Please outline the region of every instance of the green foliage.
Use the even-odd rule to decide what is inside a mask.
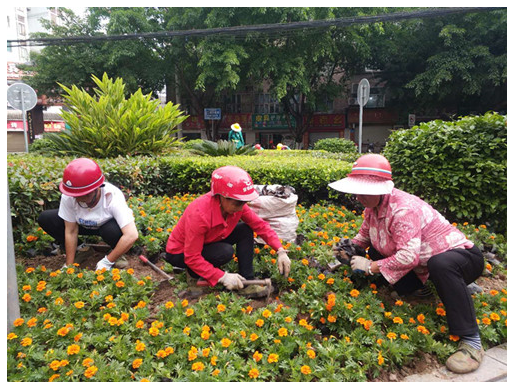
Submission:
[[[340,153],[346,153],[353,154],[357,153],[357,148],[354,142],[350,140],[347,140],[343,138],[324,138],[326,139],[321,139],[316,142],[314,146],[314,150],[324,150],[329,152]]]
[[[423,198],[452,221],[466,221],[476,223],[489,223],[491,229],[499,233],[505,233],[507,216],[507,117],[489,112],[482,116],[467,116],[451,122],[437,120],[421,124],[410,129],[396,131],[391,134],[385,150],[385,155],[392,165],[393,177],[397,187]]]
[[[185,141],[183,143],[183,148],[186,149],[192,149],[195,144],[200,144],[205,140],[199,139],[195,139],[191,140]]]
[[[32,143],[29,146],[29,152],[34,154],[41,155],[49,155],[53,156],[56,149],[54,143],[49,139],[48,138],[46,134],[42,137],[38,139],[37,139]]]
[[[237,148],[235,143],[231,141],[221,140],[214,142],[206,140],[202,141],[192,144],[192,152],[198,155],[205,156],[214,156],[212,157],[221,156],[248,155],[254,155],[257,153],[255,148],[250,145],[245,145],[239,148]]]
[[[350,171],[350,164],[330,156],[325,157],[326,152],[306,151],[285,151],[285,153],[275,153],[280,151],[262,151],[256,156],[229,156],[211,157],[182,155],[155,157],[138,156],[134,157],[117,157],[97,160],[107,180],[120,188],[129,195],[139,194],[150,195],[171,195],[177,193],[204,193],[209,191],[211,174],[216,168],[226,165],[235,165],[244,169],[249,173],[256,184],[273,184],[290,185],[295,188],[301,202],[313,202],[330,197],[341,201],[346,197],[328,188],[327,184],[343,177]],[[72,158],[51,158],[29,155],[8,155],[8,170],[9,184],[15,242],[20,242],[34,226],[40,212],[45,209],[58,208],[60,194],[58,187],[64,168]]]
[[[85,91],[75,86],[71,88],[61,85],[66,94],[64,97],[70,109],[61,114],[71,129],[57,133],[47,134],[47,139],[53,143],[50,149],[61,154],[100,158],[113,157],[124,155],[159,154],[171,151],[177,145],[176,126],[187,118],[178,107],[170,103],[160,108],[158,100],[151,100],[151,95],[143,95],[140,89],[131,95],[129,99],[124,99],[125,89],[122,79],[112,80],[105,73],[101,79],[91,76],[97,87],[94,89],[95,97],[91,96]]]

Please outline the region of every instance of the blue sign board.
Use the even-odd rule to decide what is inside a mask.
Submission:
[[[204,111],[204,120],[220,120],[221,118],[221,109],[219,108],[205,108]]]

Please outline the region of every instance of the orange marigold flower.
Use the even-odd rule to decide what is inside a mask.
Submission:
[[[73,344],[69,346],[68,346],[67,350],[67,354],[69,355],[73,355],[78,354],[80,350],[80,346],[76,345],[78,344]]]
[[[381,353],[381,350],[378,354],[378,365],[382,365],[384,363],[384,359]]]
[[[399,317],[398,318],[397,316],[393,318],[393,322],[397,324],[403,324],[403,319]]]
[[[279,357],[278,354],[272,353],[268,356],[267,362],[268,360],[268,363],[274,363],[278,362]]]
[[[500,320],[500,316],[496,313],[494,313],[494,312],[490,314],[490,319],[494,321],[498,321]]]
[[[496,296],[499,292],[496,290],[490,290],[490,292],[489,292],[491,296]]]
[[[307,365],[303,365],[305,366],[302,366],[300,370],[302,374],[308,375],[309,374],[312,372],[311,368]]]
[[[215,369],[211,374],[213,376],[219,376],[217,375],[221,372],[220,371],[219,369]]]
[[[221,345],[226,348],[230,346],[232,342],[230,339],[226,338],[222,338],[221,341]]]
[[[74,303],[74,306],[79,309],[83,308],[85,305],[85,303],[81,301],[77,301],[79,302]]]
[[[195,371],[202,371],[206,368],[205,367],[204,363],[200,362],[195,362],[197,363],[192,364],[192,370]]]
[[[262,359],[263,355],[258,351],[257,351],[255,352],[254,352],[253,356],[252,356],[255,361],[258,362]]]
[[[220,312],[224,312],[226,310],[226,306],[222,304],[218,304],[217,306],[217,310],[220,314]]]
[[[92,358],[85,358],[82,363],[83,366],[86,367],[90,367],[94,362]]]
[[[139,358],[140,359],[135,359],[132,363],[132,367],[135,369],[137,369],[142,365],[143,361],[143,359]]]
[[[425,320],[425,318],[424,313],[423,315],[422,313],[417,316],[417,321],[422,324],[424,324]]]
[[[451,335],[450,334],[449,339],[456,342],[461,338],[459,336],[455,335]]]
[[[17,318],[13,323],[14,326],[17,327],[22,325],[23,323],[24,325],[24,319],[22,318]]]
[[[437,310],[436,311],[437,315],[442,316],[446,316],[446,312],[445,309],[439,307],[435,309]]]
[[[331,285],[333,285],[335,281],[333,278],[329,278],[326,282],[326,284]]]
[[[278,335],[281,337],[287,336],[288,334],[288,330],[285,328],[283,327],[278,330]]]
[[[311,349],[308,349],[307,352],[308,357],[312,359],[315,359],[316,355],[315,351]]]
[[[360,292],[358,290],[354,289],[350,291],[350,295],[355,298],[359,296]]]
[[[483,324],[488,325],[492,324],[491,323],[491,319],[490,319],[486,317],[482,319]]]
[[[262,319],[258,319],[259,320],[256,320],[255,324],[257,325],[255,326],[262,327],[264,324],[264,320]]]
[[[420,333],[425,334],[425,335],[430,334],[429,330],[423,326],[418,326],[417,329]]]
[[[250,378],[254,379],[258,378],[259,374],[259,372],[257,368],[253,368],[251,369],[250,369],[248,374]]]
[[[409,340],[409,337],[405,334],[401,334],[400,337],[401,339],[405,340]]]
[[[387,338],[391,340],[395,340],[397,337],[396,333],[392,332],[388,332],[390,333],[387,333]]]

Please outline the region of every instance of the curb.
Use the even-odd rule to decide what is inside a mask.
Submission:
[[[435,371],[422,374],[415,374],[405,378],[405,382],[507,382],[507,343],[494,347],[485,352],[481,365],[476,371],[465,374],[456,374],[443,367]]]

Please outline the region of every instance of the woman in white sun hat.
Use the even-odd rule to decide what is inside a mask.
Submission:
[[[243,147],[245,144],[242,133],[241,134],[242,129],[241,126],[237,123],[235,123],[231,125],[231,130],[228,135],[228,140],[231,141],[235,142],[236,146],[236,149]]]
[[[482,273],[484,266],[484,259],[480,250],[460,231],[449,223],[439,212],[419,198],[393,187],[391,165],[384,156],[376,154],[367,154],[359,158],[353,165],[352,172],[345,178],[334,182],[328,185],[338,191],[356,195],[356,199],[365,207],[364,220],[359,232],[352,241],[356,245],[368,249],[369,259],[362,256],[352,256],[351,266],[354,271],[361,271],[370,275],[381,274],[400,295],[427,293],[424,284],[428,279],[432,281],[445,307],[450,334],[457,335],[461,338],[458,350],[446,362],[447,368],[456,373],[465,373],[473,371],[479,367],[483,354],[473,302],[467,285],[475,281]]]

